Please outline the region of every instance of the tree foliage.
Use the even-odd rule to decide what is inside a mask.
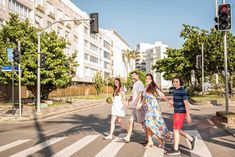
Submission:
[[[102,92],[105,85],[105,81],[104,81],[100,72],[98,72],[93,76],[92,81],[94,86],[96,90],[96,94],[99,96]]]
[[[5,65],[10,65],[7,59],[7,54],[6,49],[10,47],[13,48],[17,46],[17,40],[20,40],[21,44],[21,55],[22,77],[22,84],[26,86],[30,90],[34,96],[36,96],[37,82],[37,33],[39,30],[35,27],[30,25],[28,20],[24,21],[20,21],[17,15],[11,14],[11,18],[6,23],[0,31],[0,66]],[[41,99],[47,99],[50,92],[59,88],[63,88],[71,84],[72,79],[75,75],[75,66],[78,66],[75,61],[76,56],[75,53],[70,56],[65,55],[64,50],[66,47],[66,43],[64,38],[60,37],[54,32],[45,32],[41,37],[41,53],[46,53],[46,68],[41,69]],[[11,76],[9,72],[2,72],[0,75],[0,84],[6,84],[10,82]]]
[[[164,72],[165,79],[170,80],[175,76],[179,76],[183,78],[186,82],[191,83],[191,74],[192,70],[195,71],[195,76],[198,84],[200,84],[201,73],[201,69],[196,69],[196,56],[201,55],[202,51],[202,44],[204,44],[204,59],[205,76],[211,77],[215,72],[223,76],[224,67],[223,38],[222,34],[214,29],[212,29],[209,31],[193,26],[183,25],[183,29],[180,34],[180,35],[184,40],[183,48],[179,49],[170,49],[172,48],[167,49],[166,54],[168,57],[157,61],[153,67],[156,72]],[[235,37],[229,32],[227,33],[228,61],[228,72],[232,75],[235,71]]]

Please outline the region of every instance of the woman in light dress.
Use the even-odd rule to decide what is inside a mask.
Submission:
[[[112,108],[112,115],[111,119],[110,132],[108,136],[104,137],[104,139],[108,140],[113,138],[113,133],[115,128],[115,124],[116,120],[120,123],[121,127],[127,129],[128,126],[127,126],[123,120],[123,116],[124,117],[126,116],[125,107],[124,103],[121,101],[126,99],[124,90],[123,89],[121,86],[121,82],[119,78],[115,78],[114,83],[113,101]]]

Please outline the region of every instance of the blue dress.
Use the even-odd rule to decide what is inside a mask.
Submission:
[[[157,98],[152,94],[146,93],[145,91],[144,98],[146,101],[144,106],[145,108],[145,122],[146,128],[148,128],[157,136],[165,141],[172,142],[173,142],[173,135],[168,129],[164,121],[162,114]]]

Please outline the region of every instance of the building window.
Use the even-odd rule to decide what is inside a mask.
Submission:
[[[41,27],[43,27],[43,21],[42,17],[41,17],[37,15],[35,17],[36,24],[37,24]]]
[[[98,58],[93,56],[90,56],[90,62],[92,62],[98,64]]]
[[[63,29],[59,27],[58,28],[58,32],[57,33],[61,36],[63,36]]]
[[[63,12],[59,9],[58,10],[58,20],[63,20],[63,16],[64,16]]]
[[[96,74],[97,70],[96,69],[92,69],[91,67],[90,72],[90,76],[94,76]]]
[[[106,62],[104,62],[104,68],[106,69],[110,69],[111,67],[110,63]]]
[[[106,51],[104,51],[104,58],[109,59],[110,59],[110,54]]]
[[[55,20],[56,19],[55,16],[54,10],[54,6],[48,2],[47,3],[47,13],[48,17],[49,17]]]
[[[89,43],[86,39],[84,42],[84,46],[87,47],[89,46]]]
[[[74,43],[78,44],[78,38],[75,34],[74,37]]]
[[[67,42],[70,42],[70,36],[68,31],[66,31],[65,34],[65,38]]]
[[[110,44],[108,42],[104,40],[104,42],[103,46],[108,49],[110,49]]]
[[[85,74],[86,76],[90,76],[90,69],[87,67],[85,67]]]
[[[27,7],[19,3],[15,0],[9,0],[9,5],[8,3],[9,10],[17,14],[19,14],[19,17],[22,19],[30,18],[31,20],[31,12],[30,8]]]
[[[86,27],[84,27],[84,33],[87,34],[88,34],[88,28]]]
[[[0,0],[0,6],[5,6],[5,0]]]
[[[85,58],[84,56],[85,60],[89,60],[89,55],[87,54],[85,54]]]
[[[91,42],[90,44],[90,49],[96,52],[100,51],[99,50],[99,48],[93,44]]]
[[[43,6],[43,0],[36,0],[36,4],[38,4],[42,6]]]
[[[98,36],[95,34],[90,34],[90,38],[91,36],[94,40],[98,41]]]

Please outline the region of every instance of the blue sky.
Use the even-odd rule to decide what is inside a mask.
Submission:
[[[135,48],[137,43],[143,42],[152,43],[155,41],[162,41],[166,44],[171,48],[181,48],[183,43],[183,39],[179,37],[180,33],[183,28],[183,24],[193,25],[208,30],[214,26],[215,8],[215,0],[72,0],[80,9],[88,13],[95,12],[99,12],[99,22],[101,28],[111,29],[115,29],[129,44],[131,48]],[[226,3],[231,3],[233,11],[233,20],[235,17],[235,0],[226,0]],[[235,30],[235,22],[232,28],[234,34]],[[222,0],[218,0],[218,4],[221,4]]]

